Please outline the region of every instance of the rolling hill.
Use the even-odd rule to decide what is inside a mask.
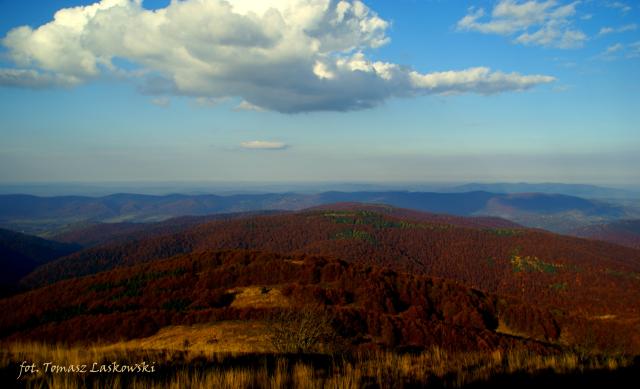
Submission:
[[[285,312],[316,312],[331,323],[335,344],[352,350],[391,349],[423,349],[435,346],[453,350],[523,349],[543,353],[566,351],[640,354],[640,251],[600,241],[571,237],[523,227],[499,218],[443,215],[372,204],[339,203],[289,213],[229,215],[218,220],[188,219],[186,223],[151,224],[124,240],[122,236],[40,266],[23,280],[32,290],[0,300],[0,310],[12,314],[0,316],[0,338],[7,341],[42,340],[57,342],[113,342],[175,332],[196,330],[195,325],[231,326],[241,323],[256,332]]]
[[[640,297],[640,251],[603,242],[558,235],[544,231],[525,229],[498,219],[481,219],[427,214],[385,206],[339,204],[295,213],[248,217],[208,222],[174,234],[156,235],[124,242],[117,242],[84,250],[40,267],[23,280],[26,285],[37,287],[58,281],[187,254],[216,250],[258,250],[289,255],[318,255],[364,266],[379,266],[398,272],[408,272],[453,280],[469,287],[502,296],[512,296],[528,304],[553,306],[569,315],[578,314],[594,318],[602,317],[637,323],[640,311],[636,303]]]
[[[576,229],[570,232],[570,234],[575,236],[605,241],[633,248],[640,249],[640,220],[621,220],[619,221],[602,224],[588,226]]]
[[[264,322],[279,311],[307,307],[323,307],[317,314],[330,314],[333,327],[347,349],[396,348],[422,349],[435,346],[450,350],[481,350],[525,348],[531,351],[548,352],[567,347],[576,347],[612,351],[635,350],[639,345],[626,326],[576,315],[567,315],[555,310],[524,303],[515,298],[490,294],[441,278],[397,272],[384,267],[354,264],[319,256],[273,254],[268,252],[240,250],[195,252],[109,271],[91,276],[62,281],[24,294],[0,301],[0,310],[13,313],[0,318],[0,337],[10,341],[24,339],[66,342],[114,341],[151,336],[164,327],[235,321]]]
[[[248,212],[217,214],[205,216],[186,216],[173,218],[159,222],[137,223],[128,222],[116,223],[98,223],[86,225],[76,225],[70,226],[63,232],[52,236],[51,239],[58,242],[76,244],[86,248],[102,245],[107,243],[116,242],[129,241],[157,235],[164,235],[183,231],[200,224],[212,221],[221,220],[230,220],[235,218],[282,213],[284,211],[255,211]]]
[[[79,245],[61,243],[47,240],[4,229],[0,229],[0,268],[3,270],[0,273],[0,296],[15,291],[18,281],[37,267],[55,259],[68,255],[80,249]]]
[[[618,198],[622,199],[629,198],[636,198],[640,197],[640,193],[636,190],[605,187],[593,185],[581,184],[545,183],[472,183],[446,188],[447,191],[454,192],[486,191],[496,193],[534,193],[557,194],[587,198]]]

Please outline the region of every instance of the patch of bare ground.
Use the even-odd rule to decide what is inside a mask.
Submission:
[[[261,286],[251,286],[247,287],[240,287],[229,290],[228,292],[236,295],[231,305],[234,308],[285,308],[291,306],[288,298],[282,295],[281,291],[275,287]]]
[[[147,338],[135,339],[123,342],[119,342],[112,345],[104,346],[105,352],[117,349],[127,349],[134,350],[138,349],[157,350],[188,350],[194,352],[202,352],[206,354],[215,353],[261,353],[274,351],[267,328],[264,322],[254,321],[225,321],[204,325],[182,326],[172,326],[163,328],[156,334]]]
[[[618,315],[607,314],[603,315],[593,316],[592,319],[599,320],[611,320],[616,318],[617,316]]]

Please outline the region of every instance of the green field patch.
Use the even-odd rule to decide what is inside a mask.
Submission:
[[[569,285],[565,282],[561,282],[557,283],[554,283],[548,286],[552,289],[556,291],[563,291],[567,290],[568,286]]]
[[[615,277],[630,279],[640,280],[640,273],[636,272],[625,272],[607,268],[605,271],[607,275],[611,275]]]
[[[403,221],[402,221],[399,223],[399,227],[403,229],[419,229],[435,231],[444,231],[452,229],[453,227],[452,225],[444,224],[420,223]]]
[[[503,228],[492,228],[485,230],[488,232],[498,236],[505,236],[509,237],[514,236],[520,236],[524,234],[524,231],[519,229]]]
[[[338,233],[334,235],[333,239],[340,240],[360,240],[367,241],[371,243],[375,243],[375,238],[369,233],[365,231],[351,229],[349,230],[345,230]]]
[[[514,273],[523,272],[532,273],[530,272],[557,273],[564,265],[550,263],[542,261],[538,257],[534,256],[523,256],[514,253],[510,258],[510,262]]]
[[[387,219],[385,216],[375,212],[367,211],[359,211],[355,212],[327,212],[322,215],[331,219],[333,223],[340,224],[363,225],[367,225],[377,229],[390,228],[396,228],[400,227],[401,222]]]

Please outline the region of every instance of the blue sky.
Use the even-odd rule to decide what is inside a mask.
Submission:
[[[486,181],[574,182],[625,185],[640,184],[640,6],[637,2],[583,1],[482,1],[469,8],[469,2],[414,0],[378,1],[280,0],[271,2],[231,1],[149,1],[105,0],[94,10],[73,7],[94,4],[90,1],[0,1],[0,140],[0,182],[97,181],[240,181],[279,182],[328,181],[375,182]],[[70,8],[54,21],[55,11]]]

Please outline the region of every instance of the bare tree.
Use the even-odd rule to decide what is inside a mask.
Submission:
[[[325,307],[319,306],[305,306],[298,308],[293,308],[281,311],[273,315],[269,322],[269,328],[271,332],[271,341],[276,350],[280,352],[291,353],[300,353],[333,351],[334,346],[336,343],[337,335],[332,325],[333,316]]]

